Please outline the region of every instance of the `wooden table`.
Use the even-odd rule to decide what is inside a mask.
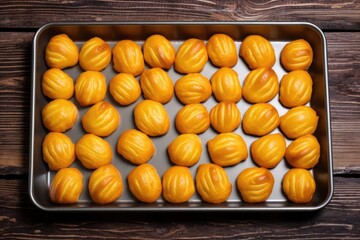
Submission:
[[[2,0],[0,4],[0,238],[11,239],[32,239],[37,238],[56,239],[63,237],[68,239],[83,238],[155,239],[160,238],[196,239],[211,238],[274,238],[278,239],[301,238],[331,239],[360,238],[360,68],[360,2],[344,0],[332,1],[272,1],[268,2],[216,0],[144,1],[71,1]],[[334,171],[335,192],[332,200],[326,208],[320,211],[309,213],[199,213],[79,213],[73,214],[44,212],[38,209],[31,203],[28,193],[28,167],[31,70],[31,45],[34,34],[39,27],[48,22],[55,21],[309,21],[319,26],[325,33],[328,45],[328,56]]]

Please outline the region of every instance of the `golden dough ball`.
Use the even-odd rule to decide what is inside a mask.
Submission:
[[[69,99],[73,96],[74,92],[74,82],[73,80],[68,74],[61,70],[57,68],[51,68],[45,72],[42,78],[42,91],[45,96],[51,99]]]
[[[165,108],[161,103],[151,100],[144,100],[138,104],[134,109],[134,117],[135,123],[138,129],[144,133],[150,136],[159,136],[163,135],[167,133],[170,127],[170,120],[167,112]]]
[[[309,169],[314,167],[318,163],[320,156],[320,145],[316,137],[309,134],[304,136],[300,137],[295,140],[288,146],[286,150],[285,157],[287,161],[292,167],[299,168]]]
[[[224,101],[239,102],[242,97],[242,91],[239,78],[237,73],[234,69],[223,67],[225,68],[221,68],[214,73],[210,79],[213,93],[217,101]]]
[[[280,125],[280,118],[277,109],[269,103],[258,103],[251,106],[246,112],[243,118],[242,126],[245,133],[251,135],[259,136],[263,136],[271,132]]]
[[[209,128],[210,124],[210,119],[208,111],[202,104],[198,103],[199,104],[190,104],[183,107],[183,108],[179,110],[176,116],[175,121],[176,129],[182,134],[189,133],[198,134],[204,132]]]
[[[240,55],[245,61],[250,69],[265,68],[270,68],[274,65],[276,60],[275,53],[274,49],[272,45],[268,40],[261,36],[257,35],[250,35],[245,38],[242,43],[240,47]]]
[[[198,167],[195,179],[196,183],[196,188],[202,199],[204,201],[208,203],[221,203],[226,201],[229,197],[231,193],[232,189],[232,185],[229,180],[228,176],[225,170],[221,167],[215,164],[209,163],[205,164],[202,164]]]
[[[290,108],[299,106],[307,104],[311,99],[313,82],[311,77],[309,73],[305,71],[301,70],[295,70],[283,76],[280,83],[280,92],[279,99],[282,104],[286,107]]]
[[[316,112],[310,107],[306,106],[301,106],[290,109],[285,115],[280,117],[280,128],[287,138],[293,139],[298,138],[305,135],[314,133],[317,127],[319,117],[318,117]]]
[[[213,64],[218,67],[231,67],[235,66],[238,61],[238,57],[235,43],[233,39],[229,36],[225,34],[214,34],[208,41],[206,47],[207,45],[207,51],[210,59]]]
[[[210,122],[212,127],[217,131],[221,133],[230,132],[234,131],[235,129],[239,127],[241,120],[241,115],[239,110],[234,102],[220,102],[211,109],[210,114]]]
[[[81,106],[87,106],[103,101],[106,96],[107,88],[106,80],[105,75],[100,72],[94,71],[87,71],[81,73],[78,77],[75,84],[75,96],[77,100]]]
[[[48,165],[50,169],[55,171],[60,169],[69,167],[75,160],[75,145],[69,137],[63,133],[49,132],[45,137],[42,146],[43,159]]]
[[[310,66],[313,60],[313,53],[312,49],[310,45],[306,40],[302,39],[298,39],[287,44],[285,46],[281,52],[280,59],[283,66],[287,71],[300,70],[307,70]]]
[[[112,51],[113,55],[113,60],[114,66],[113,66],[116,71],[122,73],[128,73],[137,76],[141,74],[144,69],[144,60],[141,48],[137,43],[131,40],[120,40],[114,47]]]
[[[135,102],[139,98],[141,94],[141,90],[139,82],[136,79],[133,75],[125,73],[121,73],[116,75],[112,78],[110,82],[109,89],[110,93],[115,100],[117,102],[121,105],[126,106],[131,104]]]
[[[77,202],[81,194],[83,187],[83,175],[78,169],[74,168],[63,168],[58,171],[54,177],[49,188],[50,198],[52,202],[62,204],[72,204]]]
[[[98,168],[90,175],[88,187],[90,195],[93,201],[97,204],[106,204],[111,203],[115,201],[120,197],[123,192],[123,185],[122,178],[121,174],[115,166],[111,164],[107,164]]]
[[[187,40],[182,43],[177,51],[175,59],[175,63],[174,67],[176,71],[183,74],[196,73],[201,72],[205,65],[208,59],[208,55],[204,41],[192,38]]]
[[[148,69],[144,71],[141,75],[140,80],[140,85],[145,98],[148,99],[159,102],[163,104],[168,102],[172,99],[174,92],[173,82],[167,72],[160,68],[151,68],[153,69]]]
[[[272,174],[268,169],[264,168],[253,167],[251,168],[247,168],[241,172],[238,176],[236,181],[238,189],[241,195],[243,201],[250,203],[258,203],[266,201],[270,196],[272,192],[274,184],[274,178]]]
[[[211,161],[216,164],[223,167],[236,165],[242,161],[246,160],[248,156],[248,152],[246,144],[242,137],[240,135],[230,132],[232,133],[223,133],[219,134],[207,142],[207,146]]]
[[[95,169],[105,165],[111,163],[113,155],[111,145],[105,140],[93,134],[84,134],[76,144],[75,148],[77,157],[85,168],[89,169]]]
[[[163,196],[166,201],[173,203],[183,203],[188,201],[192,197],[195,192],[195,185],[189,168],[182,166],[172,166],[165,172],[162,179],[163,191]]]
[[[200,159],[202,152],[202,145],[200,137],[195,134],[182,134],[178,136],[169,144],[169,145],[167,150],[170,158],[171,162],[177,165],[185,166],[190,167],[196,164]]]
[[[77,119],[78,115],[78,109],[71,101],[62,99],[56,99],[46,104],[42,110],[42,120],[44,125],[49,131],[56,132],[64,132],[69,129],[73,127]]]
[[[107,43],[102,39],[98,37],[94,37],[89,40],[83,44],[80,51],[79,58],[79,63],[82,68],[86,71],[101,71],[107,67],[111,60],[111,49],[109,44]]]
[[[289,200],[295,203],[307,203],[311,201],[314,193],[316,189],[316,184],[311,173],[307,170],[299,168],[290,169],[284,176],[282,183],[282,188],[284,192]]]
[[[211,96],[212,92],[210,81],[204,76],[199,73],[193,73],[186,75],[177,80],[174,87],[177,98],[184,104],[188,104],[199,103],[205,102]]]
[[[111,135],[118,127],[120,125],[121,119],[120,115],[116,108],[109,103],[105,101],[99,102],[94,105],[83,115],[82,120],[82,125],[86,132],[94,134],[101,137],[105,137]]]
[[[46,48],[45,53],[45,59],[48,66],[52,68],[57,68],[61,69],[74,66],[77,64],[79,56],[78,48],[72,40],[65,34],[60,34],[51,38]]]
[[[144,43],[143,49],[144,57],[145,61],[153,68],[157,67],[169,70],[171,68],[175,60],[175,56],[176,52],[174,47],[173,46],[170,41],[163,36],[161,35],[156,34],[147,38],[145,42]]]
[[[156,201],[160,196],[162,192],[162,186],[160,177],[157,172],[156,168],[150,164],[146,163],[140,165],[135,168],[128,174],[127,178],[130,191],[135,197],[139,201],[147,203],[152,203]]]
[[[150,138],[145,134],[137,130],[133,129],[128,129],[123,132],[120,136],[117,143],[117,152],[127,160],[132,163],[138,165],[148,162],[151,159],[155,152],[155,146]]]
[[[278,133],[274,134],[270,134],[262,137],[258,139],[253,142],[250,149],[252,157],[255,163],[261,167],[268,168],[272,168],[276,167],[283,158],[285,154],[286,148],[286,143],[285,139],[282,134]]]
[[[264,103],[269,101],[273,99],[277,94],[279,90],[279,84],[277,75],[273,69],[269,68],[259,68],[251,71],[246,77],[242,88],[242,92],[243,98],[247,101],[251,103]]]

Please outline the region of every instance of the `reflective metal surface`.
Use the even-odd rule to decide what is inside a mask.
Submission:
[[[128,23],[106,22],[104,23],[55,23],[46,25],[39,29],[34,38],[33,49],[32,94],[32,113],[31,117],[29,193],[34,204],[42,209],[52,211],[207,211],[285,211],[298,210],[303,211],[320,209],[330,201],[333,192],[331,142],[326,43],[324,35],[319,28],[309,23],[267,22],[211,23],[207,22],[189,23]],[[121,172],[125,187],[123,195],[114,203],[107,205],[97,205],[92,202],[87,190],[88,177],[92,171],[85,169],[78,160],[72,166],[79,168],[84,176],[84,187],[83,192],[78,203],[73,205],[60,205],[54,204],[49,200],[48,188],[55,173],[49,170],[46,163],[42,159],[41,145],[47,131],[42,124],[41,117],[41,110],[49,100],[44,97],[41,90],[41,81],[42,75],[47,69],[45,61],[45,48],[51,37],[61,33],[66,33],[80,48],[83,43],[89,39],[96,36],[102,38],[112,46],[118,41],[124,39],[132,39],[142,45],[144,40],[152,34],[161,34],[168,38],[177,49],[184,40],[194,37],[206,40],[216,33],[226,33],[234,39],[238,50],[242,40],[250,34],[258,34],[270,40],[275,50],[277,61],[273,68],[278,76],[279,82],[285,71],[280,64],[280,53],[285,44],[292,40],[303,38],[311,44],[314,52],[314,60],[309,70],[314,82],[312,99],[310,104],[320,117],[317,131],[315,135],[321,144],[321,155],[319,163],[312,171],[317,185],[317,189],[313,201],[307,204],[295,204],[287,201],[281,189],[282,177],[289,168],[284,158],[277,167],[271,170],[275,179],[274,189],[267,202],[259,204],[248,204],[241,201],[240,195],[236,187],[236,177],[245,168],[255,166],[250,154],[247,160],[226,169],[233,187],[232,193],[227,202],[220,204],[208,204],[201,201],[199,195],[195,194],[188,203],[180,204],[172,204],[165,202],[161,197],[154,204],[146,204],[138,202],[131,196],[126,183],[126,177],[129,171],[135,167],[123,159],[116,152],[116,142],[121,133],[127,128],[135,128],[132,113],[134,106],[143,99],[142,97],[135,103],[127,107],[122,107],[117,104],[108,93],[106,99],[118,109],[122,118],[121,126],[110,136],[105,139],[111,143],[114,155],[112,162]],[[174,118],[178,110],[183,106],[175,97],[165,106],[171,118],[172,123],[170,131],[163,137],[151,138],[156,146],[156,154],[150,161],[157,169],[160,177],[171,164],[166,153],[167,145],[178,135],[174,125]],[[81,125],[81,117],[88,108],[80,107],[73,96],[72,100],[79,108],[79,117],[75,126],[65,133],[76,143],[85,132]],[[198,165],[210,161],[206,147],[206,142],[217,134],[214,130],[210,129],[204,133],[200,135],[203,145],[203,152],[199,163],[190,168],[194,177]],[[233,69],[237,71],[242,85],[249,70],[243,60],[239,59],[238,63]],[[209,79],[217,69],[209,61],[201,73]],[[78,65],[64,70],[75,80],[82,70]],[[278,96],[269,102],[277,108],[281,117],[287,110],[279,103]],[[116,73],[111,64],[103,71],[108,83]],[[244,134],[241,127],[234,131],[243,137],[249,147],[255,137]],[[242,99],[237,105],[242,117],[250,105]],[[203,104],[210,110],[217,103],[213,96]],[[174,82],[182,76],[171,68],[168,73]],[[280,131],[276,129],[273,133]]]

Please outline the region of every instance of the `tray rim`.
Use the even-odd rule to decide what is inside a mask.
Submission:
[[[329,96],[328,70],[327,49],[327,43],[326,38],[322,30],[316,25],[310,22],[268,21],[200,21],[192,22],[182,21],[178,22],[170,21],[153,21],[149,22],[133,21],[129,22],[123,21],[106,21],[102,22],[84,21],[75,22],[67,21],[50,22],[43,25],[37,30],[33,38],[32,48],[31,97],[30,105],[31,109],[30,123],[29,166],[28,187],[30,199],[35,206],[44,211],[53,212],[63,211],[68,212],[97,212],[101,211],[105,212],[114,211],[124,212],[131,211],[143,212],[152,211],[175,211],[192,212],[214,211],[261,212],[273,211],[280,212],[305,211],[303,212],[316,211],[322,209],[329,204],[334,194],[333,169],[332,147],[330,103]],[[34,86],[36,75],[35,69],[36,65],[36,44],[41,33],[48,28],[59,26],[84,26],[86,25],[166,25],[255,25],[264,25],[269,26],[273,25],[306,26],[314,29],[320,36],[323,46],[323,59],[324,75],[325,91],[326,129],[328,149],[327,151],[328,157],[329,180],[328,193],[325,199],[321,204],[311,207],[303,205],[284,207],[265,207],[261,208],[257,207],[222,207],[215,205],[211,205],[211,207],[182,207],[178,206],[174,207],[153,207],[153,205],[148,205],[148,207],[104,207],[100,205],[99,207],[70,207],[67,205],[61,205],[54,207],[47,207],[40,204],[36,199],[33,193],[34,162],[34,158],[33,154],[34,150],[35,118],[34,110],[35,108],[35,90]]]

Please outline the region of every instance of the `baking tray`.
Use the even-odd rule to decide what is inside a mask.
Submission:
[[[35,205],[44,210],[53,211],[289,211],[294,210],[305,211],[321,209],[330,201],[333,193],[332,160],[327,65],[327,50],[325,36],[318,27],[310,23],[294,22],[187,22],[180,23],[176,22],[129,23],[112,22],[83,22],[79,23],[53,23],[45,25],[38,30],[33,41],[32,90],[29,178],[29,190],[30,196]],[[71,205],[60,205],[50,202],[48,189],[55,172],[49,170],[46,163],[42,159],[41,144],[47,132],[42,123],[41,116],[41,110],[49,100],[44,97],[41,90],[41,82],[42,74],[48,69],[45,60],[45,48],[51,37],[63,33],[67,34],[79,47],[86,41],[95,36],[100,37],[109,43],[113,47],[116,42],[123,39],[131,39],[142,45],[145,39],[152,34],[161,34],[171,41],[176,50],[184,40],[191,38],[198,38],[205,41],[216,33],[226,33],[234,39],[238,50],[242,40],[247,36],[253,34],[261,35],[271,41],[275,51],[277,61],[273,68],[280,79],[286,73],[279,63],[281,49],[290,41],[301,38],[307,40],[312,46],[314,53],[314,59],[309,71],[313,79],[313,95],[309,105],[314,108],[319,116],[319,122],[315,135],[318,139],[321,146],[321,154],[319,162],[312,171],[317,187],[313,200],[307,204],[296,204],[288,201],[281,189],[282,177],[290,168],[283,159],[277,167],[271,170],[275,179],[275,183],[272,194],[266,202],[257,204],[248,204],[242,201],[236,187],[236,177],[244,169],[255,165],[250,156],[244,161],[232,167],[225,167],[234,188],[227,202],[220,204],[210,204],[202,202],[197,192],[187,203],[179,204],[166,203],[161,197],[153,204],[140,203],[134,199],[127,186],[126,177],[129,171],[135,167],[123,159],[116,152],[116,142],[121,133],[126,129],[135,127],[133,119],[133,108],[138,102],[143,101],[142,97],[135,103],[127,107],[122,107],[118,104],[107,94],[106,100],[112,103],[120,112],[122,119],[121,126],[111,136],[104,138],[111,143],[114,156],[112,162],[121,172],[124,183],[124,193],[116,202],[106,205],[97,205],[92,202],[87,189],[88,177],[92,171],[85,169],[77,159],[71,167],[77,167],[84,174],[84,188],[78,203]],[[166,151],[167,146],[177,135],[173,120],[178,110],[183,106],[175,97],[165,106],[172,119],[171,129],[164,137],[151,138],[156,146],[156,153],[149,163],[153,164],[161,177],[167,168],[171,166]],[[200,163],[210,162],[205,143],[217,134],[211,129],[200,135],[203,145],[203,151],[200,161],[190,169],[194,177]],[[80,107],[73,98],[71,99],[79,108],[79,117],[75,126],[65,133],[75,142],[85,133],[81,125],[81,117],[88,108]],[[242,84],[249,71],[243,60],[239,59],[238,63],[233,69],[237,71]],[[201,73],[209,79],[216,69],[209,61]],[[75,80],[82,70],[78,65],[64,70]],[[241,135],[247,143],[248,149],[256,137],[245,135],[240,127],[234,131]],[[281,117],[287,110],[279,104],[278,96],[269,102],[276,107]],[[102,72],[106,75],[107,83],[116,74],[111,64]],[[243,116],[250,105],[242,99],[237,105]],[[168,73],[174,82],[182,76],[171,68]],[[213,96],[203,104],[210,110],[216,103]],[[272,132],[279,132],[279,128]]]

